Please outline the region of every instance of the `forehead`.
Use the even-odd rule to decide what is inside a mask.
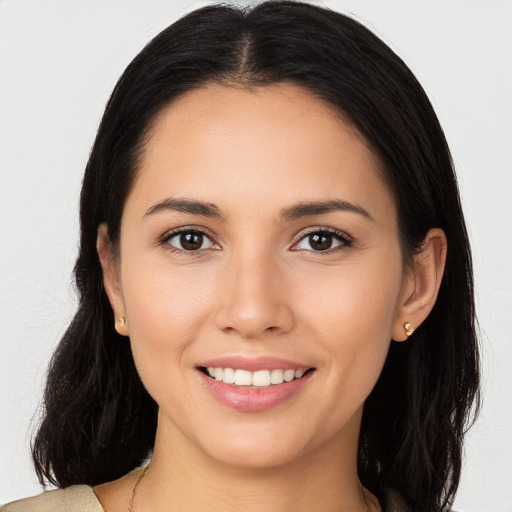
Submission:
[[[281,203],[317,199],[321,200],[330,199],[333,194],[342,194],[347,201],[355,198],[371,202],[378,194],[393,207],[391,196],[378,168],[378,161],[359,132],[328,105],[305,89],[293,84],[278,84],[250,89],[245,88],[210,85],[187,92],[160,112],[152,124],[141,159],[137,178],[132,192],[147,203],[161,199],[163,195],[182,195],[221,204],[230,198],[245,197],[245,204],[254,206],[274,196]]]

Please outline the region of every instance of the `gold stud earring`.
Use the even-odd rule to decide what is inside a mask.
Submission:
[[[405,330],[407,336],[411,336],[414,332],[414,330],[409,322],[405,322],[403,326]]]

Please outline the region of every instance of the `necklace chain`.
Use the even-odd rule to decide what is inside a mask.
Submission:
[[[135,512],[135,510],[134,503],[137,489],[147,472],[149,468],[150,464],[148,464],[143,470],[137,479],[132,490],[131,498],[128,507],[128,512]]]

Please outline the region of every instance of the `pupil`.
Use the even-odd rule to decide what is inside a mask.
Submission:
[[[180,242],[183,248],[187,250],[197,250],[201,248],[203,240],[203,235],[199,233],[183,233],[180,238]]]
[[[332,244],[332,235],[327,235],[316,233],[318,234],[313,234],[309,236],[309,239],[311,247],[316,250],[326,250],[330,248]]]

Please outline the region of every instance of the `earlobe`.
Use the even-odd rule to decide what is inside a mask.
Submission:
[[[106,224],[102,223],[98,228],[97,239],[97,250],[103,273],[103,284],[113,310],[115,319],[115,328],[118,333],[124,336],[128,336],[128,327],[122,291],[119,279],[119,275],[118,264],[114,256],[108,234],[108,228]]]
[[[393,339],[397,341],[404,341],[413,335],[414,330],[426,319],[436,302],[444,271],[447,251],[447,241],[445,232],[438,228],[434,228],[428,232],[419,252],[414,256],[413,267],[407,276],[401,301],[398,309],[393,328]]]

